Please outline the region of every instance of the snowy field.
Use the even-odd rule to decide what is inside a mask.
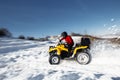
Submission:
[[[117,45],[111,44],[106,41],[98,41],[94,42],[91,48],[92,61],[87,65],[81,65],[76,62],[77,61],[71,60],[64,60],[58,65],[50,65],[48,61],[49,56],[48,54],[48,50],[49,46],[54,45],[57,43],[55,42],[44,42],[32,41],[15,39],[1,38],[0,39],[0,80],[120,80],[120,50],[119,45]]]

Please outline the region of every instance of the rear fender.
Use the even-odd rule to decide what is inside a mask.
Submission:
[[[76,47],[73,52],[74,56],[78,51],[81,51],[87,48],[89,46],[78,46],[80,47]]]

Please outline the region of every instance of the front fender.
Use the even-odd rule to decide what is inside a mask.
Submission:
[[[62,54],[61,53],[60,49],[56,48],[50,48],[49,51],[49,53],[56,53],[58,55]]]

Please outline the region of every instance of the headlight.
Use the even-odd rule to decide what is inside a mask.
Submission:
[[[54,48],[54,46],[49,46],[49,50],[51,48]]]

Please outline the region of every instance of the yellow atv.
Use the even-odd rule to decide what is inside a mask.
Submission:
[[[88,46],[85,46],[77,45],[74,47],[73,47],[71,51],[72,55],[68,57],[67,55],[68,53],[68,47],[67,49],[66,44],[59,43],[57,46],[50,46],[49,49],[49,56],[50,54],[49,59],[49,63],[52,64],[59,64],[61,59],[67,58],[71,58],[71,57],[77,61],[78,63],[83,65],[87,64],[91,61],[91,57],[89,53],[89,49]]]

